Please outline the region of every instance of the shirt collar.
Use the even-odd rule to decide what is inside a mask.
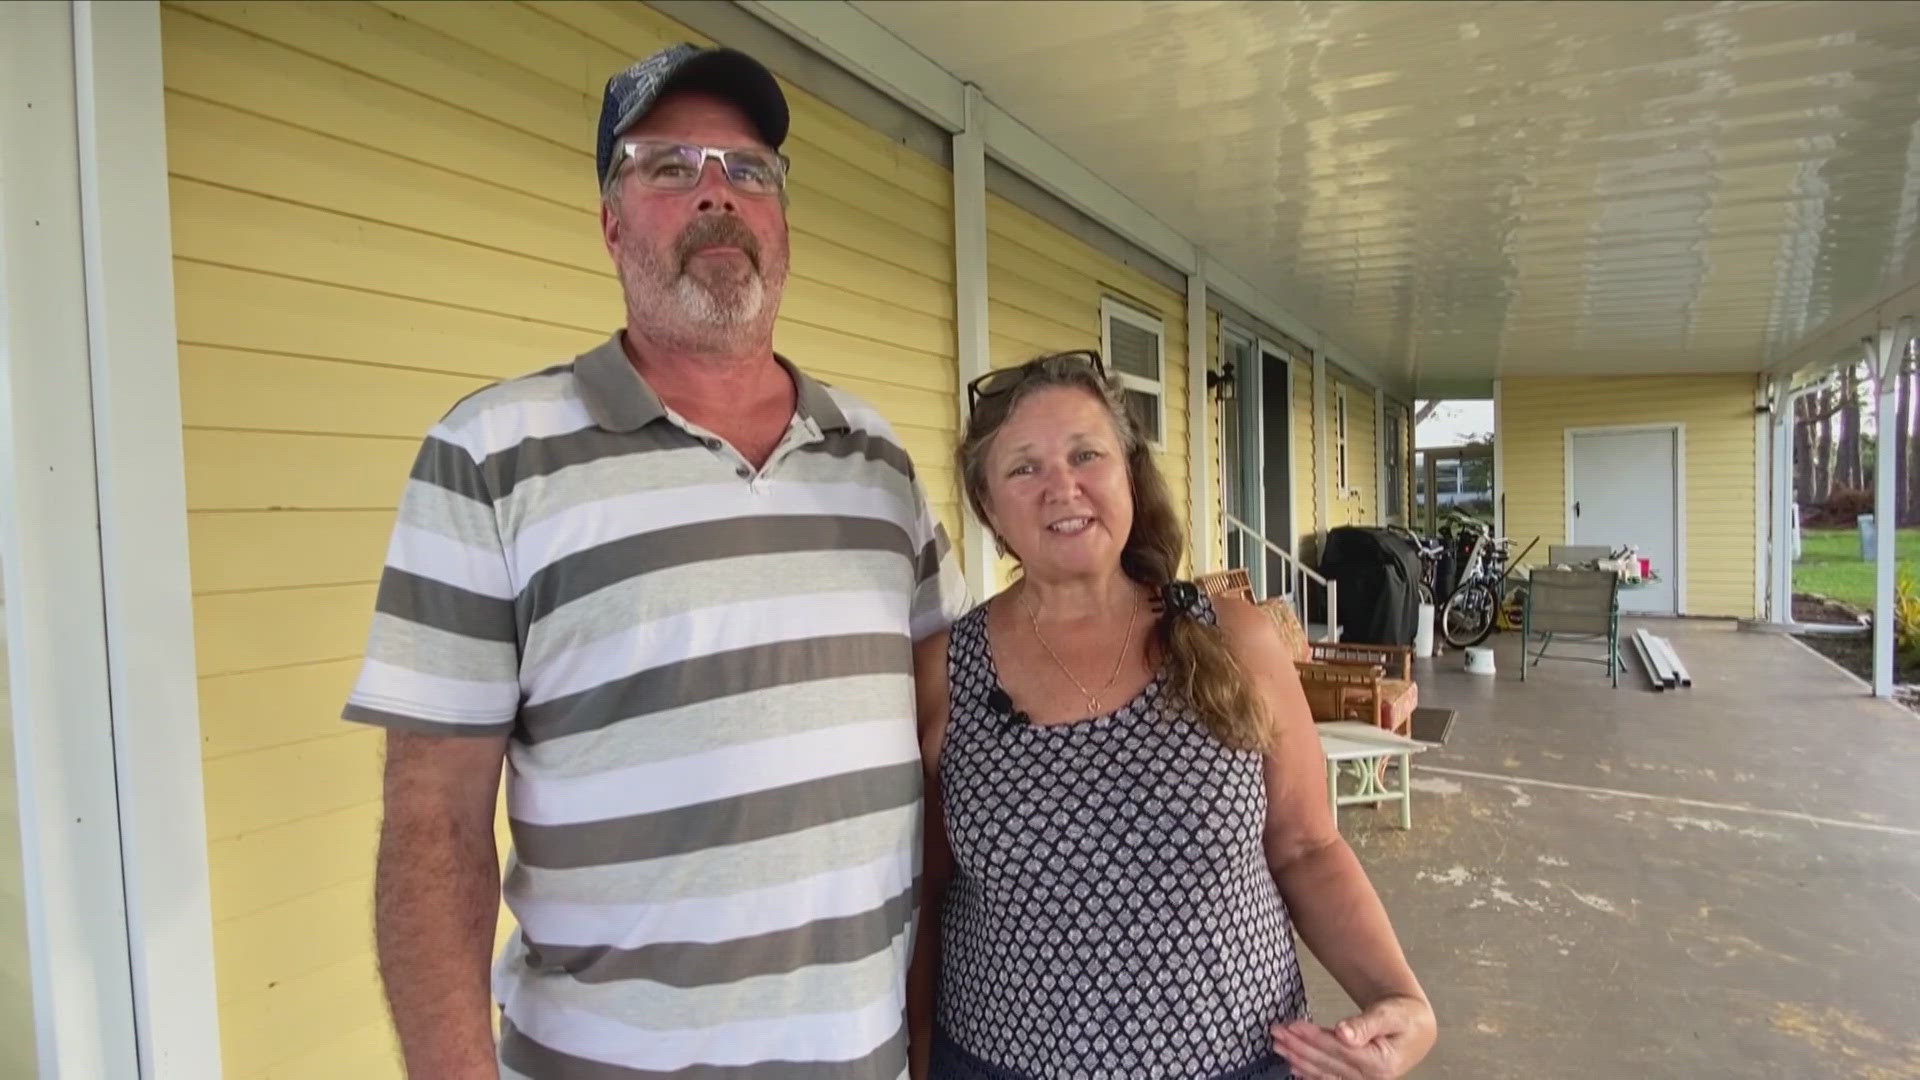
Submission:
[[[605,342],[576,358],[574,372],[579,394],[596,426],[615,432],[632,432],[669,416],[660,398],[633,368],[622,345],[618,330]],[[825,385],[805,374],[776,352],[775,359],[792,379],[796,388],[796,417],[817,426],[821,431],[850,430],[850,424]]]

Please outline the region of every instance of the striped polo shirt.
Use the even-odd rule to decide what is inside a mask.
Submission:
[[[758,471],[719,437],[667,409],[630,366],[617,335],[570,363],[485,388],[461,402],[426,436],[401,501],[363,663],[345,717],[411,732],[508,736],[506,791],[513,845],[502,890],[520,928],[495,965],[503,1075],[552,1080],[722,1076],[790,1080],[897,1077],[905,1074],[904,988],[919,864],[920,777],[910,648],[965,609],[964,581],[906,454],[884,420],[868,406],[791,368],[798,404],[782,441]]]

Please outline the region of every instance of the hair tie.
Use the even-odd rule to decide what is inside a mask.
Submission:
[[[1175,581],[1164,583],[1155,591],[1153,605],[1162,618],[1171,618],[1181,616],[1198,620],[1203,615],[1203,603],[1201,590],[1192,581]]]

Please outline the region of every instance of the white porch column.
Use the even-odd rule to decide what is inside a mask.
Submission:
[[[1771,447],[1769,498],[1770,514],[1770,577],[1768,618],[1771,623],[1784,626],[1793,623],[1792,602],[1793,561],[1791,535],[1794,503],[1792,439],[1795,397],[1791,392],[1791,379],[1783,376],[1772,383],[1770,399],[1772,405],[1770,437]]]
[[[969,84],[964,87],[964,127],[952,136],[958,388],[958,406],[961,438],[970,417],[970,397],[966,390],[967,383],[990,370],[985,142],[983,127],[984,101],[977,87]],[[962,520],[962,561],[972,598],[977,602],[988,598],[997,588],[997,553],[989,529],[974,513],[962,489],[960,496]]]
[[[4,573],[8,693],[17,782],[22,881],[38,1075],[49,1077],[142,1077],[136,1039],[134,974],[130,960],[104,606],[94,448],[82,191],[76,12],[65,0],[39,0],[0,7],[0,244],[0,572]]]
[[[1875,550],[1876,586],[1873,628],[1874,668],[1873,687],[1876,697],[1891,698],[1894,684],[1894,598],[1897,521],[1896,494],[1897,457],[1895,447],[1897,373],[1912,334],[1912,320],[1903,318],[1896,327],[1885,327],[1866,343],[1876,396],[1875,513]]]
[[[1211,440],[1209,397],[1207,391],[1208,356],[1206,258],[1197,255],[1195,269],[1187,275],[1187,366],[1189,531],[1189,567],[1193,574],[1213,569],[1216,555],[1209,511]]]

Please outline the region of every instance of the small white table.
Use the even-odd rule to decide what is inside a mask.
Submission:
[[[1412,821],[1410,800],[1411,756],[1432,746],[1363,722],[1337,721],[1316,724],[1327,769],[1329,805],[1337,824],[1339,806],[1398,801],[1400,808],[1401,828],[1410,830]],[[1398,759],[1398,787],[1389,788],[1382,783],[1379,764],[1385,758]],[[1342,796],[1337,788],[1341,765],[1353,765],[1346,772],[1357,779],[1357,791]]]

